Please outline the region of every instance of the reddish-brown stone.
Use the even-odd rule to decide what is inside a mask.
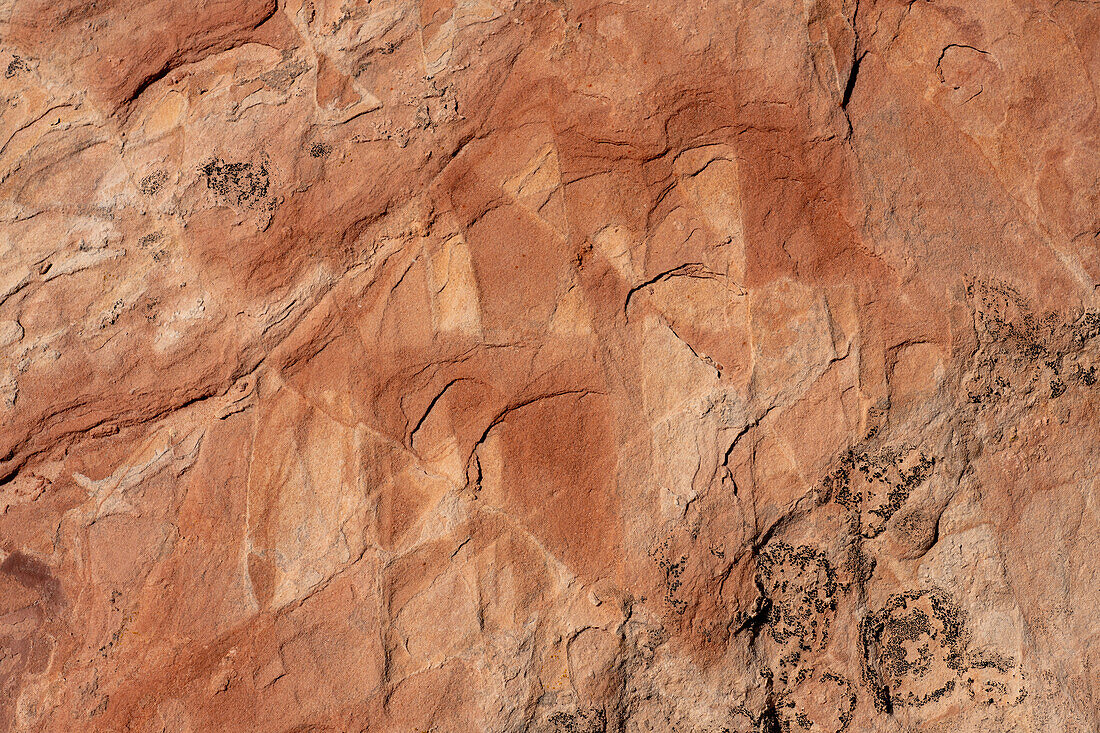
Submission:
[[[1095,731],[1100,725],[1100,580],[1090,553],[1100,534],[1097,500],[1100,288],[1100,12],[1089,2],[914,0],[680,3],[328,0],[175,2],[17,0],[0,9],[0,727],[0,731],[622,731]]]

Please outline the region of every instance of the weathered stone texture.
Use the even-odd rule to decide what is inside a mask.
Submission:
[[[1096,732],[1100,727],[1100,176],[1100,5],[1082,0],[741,0],[602,3],[585,0],[0,0],[0,661],[0,731],[347,731],[465,733]]]

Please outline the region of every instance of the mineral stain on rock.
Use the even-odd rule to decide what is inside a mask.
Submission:
[[[1084,2],[778,0],[762,3],[262,0],[190,4],[158,0],[20,0],[0,13],[3,113],[0,117],[0,733],[145,730],[592,733],[1091,732],[1100,728],[1096,480],[1100,465],[1100,146],[1095,79],[1100,49],[1100,5]]]

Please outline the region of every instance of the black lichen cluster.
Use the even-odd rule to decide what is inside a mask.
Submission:
[[[784,692],[769,694],[762,709],[757,714],[740,704],[729,711],[733,717],[743,717],[749,721],[755,733],[792,733],[796,731],[819,731],[826,730],[832,733],[842,733],[849,729],[858,703],[858,695],[854,684],[843,675],[829,669],[817,670],[806,670],[799,678],[796,684],[788,685]],[[806,710],[806,703],[810,704],[810,710]]]
[[[967,400],[977,407],[987,407],[1013,395],[1022,396],[1036,391],[1039,386],[1050,399],[1061,397],[1069,387],[1063,375],[1067,358],[1082,352],[1088,343],[1100,335],[1100,312],[1090,311],[1069,315],[1052,311],[1037,315],[1028,301],[1013,288],[1004,283],[975,281],[968,285],[967,294],[970,299],[979,346],[973,358],[966,384]],[[1095,385],[1094,366],[1085,367],[1077,366],[1077,383],[1087,386]]]
[[[744,706],[737,706],[730,711],[733,717],[742,716],[748,720],[752,726],[753,733],[783,733],[783,726],[779,714],[774,696],[769,696],[763,709],[757,715]]]
[[[889,521],[909,497],[914,489],[920,486],[931,476],[935,461],[932,457],[920,453],[916,463],[907,470],[902,467],[907,456],[900,452],[888,452],[881,462],[866,461],[866,469],[862,463],[857,463],[857,468],[877,482],[887,487],[886,504],[868,509],[869,514],[875,516],[877,520],[868,524],[864,531],[864,537],[872,538],[881,533]]]
[[[812,673],[814,685],[810,694],[819,700],[822,696],[834,706],[835,723],[826,728],[834,733],[842,733],[848,729],[853,718],[858,699],[855,687],[852,682],[842,675],[830,670]],[[797,730],[808,731],[823,730],[823,722],[812,719],[805,711],[800,709],[793,694],[788,693],[781,696],[778,705],[779,709],[784,713],[782,717],[782,730],[786,733]]]
[[[834,682],[843,689],[843,693],[842,697],[846,700],[846,706],[840,708],[839,721],[839,725],[837,729],[837,733],[847,730],[851,722],[858,700],[854,685],[851,681],[839,674],[827,670],[822,676],[823,680]]]
[[[160,262],[168,255],[168,251],[163,247],[156,246],[166,238],[162,232],[153,232],[142,236],[138,242],[139,246],[143,249],[150,250],[150,256],[156,262]]]
[[[669,553],[670,540],[666,538],[657,545],[649,554],[664,574],[665,601],[677,614],[682,615],[687,611],[688,603],[677,595],[682,585],[682,577],[688,561],[687,555],[680,555],[675,561]]]
[[[833,501],[849,510],[852,531],[866,539],[873,539],[883,532],[890,520],[906,502],[914,491],[930,478],[935,466],[935,458],[910,447],[898,448],[885,448],[873,451],[849,451],[840,461],[840,465],[825,478],[818,495],[818,501],[822,504]]]
[[[955,691],[961,677],[972,669],[991,667],[1009,669],[1011,661],[989,656],[968,659],[966,626],[963,612],[943,590],[923,590],[894,594],[881,610],[864,618],[861,624],[861,633],[864,649],[864,676],[869,686],[875,693],[876,706],[882,711],[890,711],[895,704],[921,708]]]
[[[597,707],[568,712],[564,711],[554,712],[548,719],[554,733],[605,733],[607,724],[605,712]]]
[[[1073,336],[1073,340],[1081,344],[1097,337],[1100,333],[1100,312],[1092,311],[1087,311],[1080,316],[1072,326]]]
[[[164,238],[164,234],[161,232],[154,232],[143,235],[139,238],[138,245],[144,249],[148,249]]]
[[[675,596],[682,583],[681,576],[686,565],[686,557],[682,557],[674,562],[659,559],[658,563],[665,573],[666,585],[666,594],[665,599],[668,604],[672,606],[677,613],[682,615],[687,609],[687,602]]]
[[[270,175],[267,162],[263,161],[257,164],[249,162],[227,162],[215,157],[205,164],[200,170],[206,181],[208,188],[224,199],[238,206],[256,207],[263,203],[268,196],[270,185]]]
[[[151,196],[156,194],[167,180],[168,176],[164,171],[158,171],[143,177],[139,183],[139,189],[142,194],[146,196]]]
[[[1019,705],[1027,696],[1027,689],[1022,685],[1014,696],[1009,685],[1005,680],[1014,673],[1018,673],[1013,660],[996,653],[987,651],[970,656],[966,678],[968,694],[977,702],[989,706],[1008,701],[1012,705]],[[1001,678],[991,677],[981,678],[978,672],[990,670],[994,672]]]
[[[30,67],[24,59],[17,55],[14,55],[5,70],[5,78],[9,79],[15,76],[17,73],[30,70]]]
[[[764,548],[757,560],[756,584],[765,601],[766,623],[773,641],[788,648],[779,660],[778,682],[785,683],[799,681],[799,668],[803,653],[823,649],[828,642],[829,626],[837,606],[837,582],[836,571],[823,552],[810,546],[793,547],[783,542],[773,542]]]

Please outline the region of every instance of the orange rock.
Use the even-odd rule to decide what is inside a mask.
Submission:
[[[1100,72],[1100,15],[1090,3],[890,0],[699,4],[511,3],[496,1],[25,2],[0,11],[0,591],[0,731],[623,731],[1083,731],[1096,729],[1100,577],[1093,569],[1100,357],[1100,161],[1095,85]]]

